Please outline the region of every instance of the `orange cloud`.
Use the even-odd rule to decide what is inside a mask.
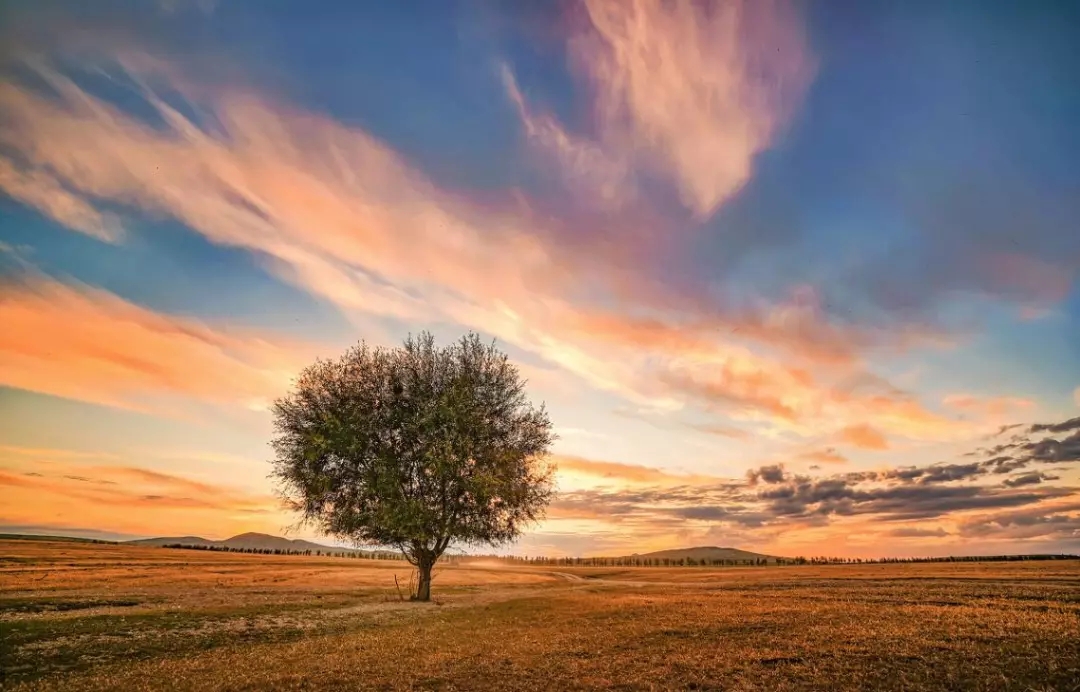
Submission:
[[[1035,401],[1026,398],[1001,396],[981,398],[968,394],[953,394],[945,397],[942,403],[947,407],[967,414],[996,419],[1009,416],[1014,416],[1035,406]]]
[[[889,448],[888,439],[880,432],[867,424],[858,424],[844,427],[838,434],[838,440],[842,443],[869,450],[885,450]]]
[[[245,492],[139,467],[109,466],[88,466],[63,462],[38,462],[31,471],[0,470],[0,487],[6,500],[0,512],[0,523],[23,525],[53,525],[92,526],[103,529],[137,534],[199,531],[217,535],[233,530],[277,530],[285,516],[278,500],[271,496]]]
[[[840,454],[833,448],[825,448],[827,449],[815,450],[801,454],[800,458],[804,460],[818,463],[831,464],[846,464],[849,460]]]
[[[715,3],[597,0],[584,0],[589,28],[571,42],[573,58],[595,90],[597,127],[605,148],[642,159],[674,180],[684,204],[701,217],[706,217],[747,182],[755,156],[770,145],[801,99],[814,69],[802,27],[790,3],[780,0],[761,0]]]
[[[560,475],[573,474],[618,481],[622,484],[678,485],[692,483],[717,482],[717,478],[705,476],[678,474],[655,468],[616,462],[602,461],[567,455],[555,455],[552,459]]]
[[[0,485],[16,488],[29,488],[116,508],[197,508],[236,511],[267,511],[279,508],[279,502],[273,497],[248,494],[168,474],[135,467],[88,467],[53,465],[36,467],[43,470],[18,473],[0,471]]]
[[[714,424],[696,424],[689,427],[704,433],[734,439],[746,439],[750,437],[750,433],[741,429],[729,426]]]
[[[781,420],[793,421],[799,416],[793,403],[785,399],[799,387],[792,375],[781,370],[771,371],[747,368],[737,363],[728,362],[716,367],[700,368],[704,376],[696,377],[688,373],[671,373],[663,376],[663,382],[674,390],[690,395],[711,405],[730,407],[750,413],[761,411]]]
[[[116,460],[118,456],[104,452],[26,447],[11,445],[0,445],[0,457],[9,459],[19,457],[29,460],[37,460],[41,459],[52,460]]]
[[[191,320],[162,315],[125,301],[105,291],[37,277],[0,286],[0,322],[6,326],[0,333],[0,384],[95,403],[130,408],[147,408],[159,402],[159,396],[182,396],[211,402],[258,406],[282,393],[297,370],[311,357],[302,349],[240,332],[218,332]]]

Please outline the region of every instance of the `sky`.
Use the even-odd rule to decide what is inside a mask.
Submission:
[[[360,341],[391,347],[424,328],[445,342],[473,329],[508,352],[555,425],[558,495],[543,521],[502,551],[533,555],[617,555],[691,545],[731,546],[773,554],[855,556],[1080,552],[1080,6],[1054,2],[696,2],[629,0],[326,2],[211,0],[64,2],[0,2],[0,531],[124,537],[192,534],[221,539],[247,530],[318,539],[281,507],[270,477],[271,405],[303,367]]]

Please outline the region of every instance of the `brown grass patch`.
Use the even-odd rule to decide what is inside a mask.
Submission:
[[[1080,679],[1080,563],[983,563],[747,568],[536,569],[455,565],[442,568],[434,591],[443,606],[389,602],[393,573],[408,574],[404,564],[294,556],[278,557],[113,546],[42,544],[20,547],[2,543],[2,555],[16,551],[27,560],[0,568],[0,604],[23,604],[3,611],[0,620],[13,645],[4,654],[10,685],[20,689],[768,689],[789,690],[936,689],[1075,690]],[[65,610],[46,606],[64,600],[83,605]],[[108,600],[138,601],[138,605],[107,605]]]

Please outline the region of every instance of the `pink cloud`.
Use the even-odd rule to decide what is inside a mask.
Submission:
[[[570,190],[580,195],[587,195],[589,202],[605,207],[616,207],[626,203],[633,196],[636,187],[631,174],[629,161],[619,154],[606,151],[599,143],[567,131],[550,113],[538,113],[528,105],[510,69],[503,64],[500,73],[506,92],[517,109],[530,143],[537,151],[550,157]]]
[[[947,407],[966,414],[991,419],[1012,419],[1034,408],[1035,402],[1029,398],[1003,396],[979,397],[969,394],[952,394],[945,397],[942,403]]]
[[[0,158],[0,188],[15,199],[37,209],[60,224],[106,242],[117,242],[122,236],[122,229],[118,220],[111,215],[99,211],[86,200],[68,190],[45,170],[21,170],[10,161]]]
[[[884,450],[889,448],[888,440],[881,432],[866,424],[849,425],[838,432],[838,438],[840,442],[864,449],[871,450]]]
[[[1014,253],[997,253],[983,258],[982,269],[990,275],[993,284],[1006,292],[1024,296],[1033,301],[1033,305],[1026,306],[1022,313],[1023,319],[1036,319],[1048,305],[1060,302],[1068,296],[1076,271],[1075,267],[1051,263],[1031,256]]]
[[[680,2],[585,0],[584,5],[588,26],[570,43],[574,61],[595,91],[596,130],[604,147],[641,161],[672,178],[684,204],[700,217],[707,217],[748,182],[754,157],[772,143],[799,103],[814,70],[801,23],[791,3],[779,0],[702,3]]]

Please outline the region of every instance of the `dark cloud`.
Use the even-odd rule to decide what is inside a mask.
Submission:
[[[921,483],[938,483],[965,480],[987,473],[985,467],[979,462],[967,464],[940,464],[923,467],[907,467],[895,469],[877,474],[880,479],[896,479],[904,481],[913,481]]]
[[[785,473],[783,465],[768,465],[753,469],[747,472],[747,477],[750,485],[756,485],[760,482],[769,484],[782,482],[785,478]]]
[[[1024,492],[972,485],[905,484],[888,486],[862,487],[839,477],[813,481],[797,480],[760,491],[759,498],[767,503],[767,508],[774,516],[795,518],[816,515],[877,515],[886,520],[906,520],[938,517],[955,511],[975,509],[1016,507],[1039,502],[1048,498],[1072,494],[1072,489],[1057,488],[1035,489]]]
[[[738,524],[745,527],[755,528],[765,525],[772,517],[766,513],[751,510],[742,505],[727,506],[717,505],[697,505],[699,506],[682,507],[663,510],[667,514],[686,520],[724,522]]]
[[[80,482],[97,484],[102,485],[117,485],[114,481],[103,479],[91,478],[78,475],[64,475],[63,478]],[[34,474],[39,476],[42,474]]]
[[[926,529],[910,527],[904,527],[890,530],[887,535],[900,538],[929,537],[944,537],[952,535],[940,527],[933,529]]]
[[[1038,423],[1028,426],[1023,434],[1014,435],[1008,443],[1000,444],[990,448],[979,449],[969,455],[987,457],[980,463],[981,467],[994,474],[1005,474],[1025,468],[1032,464],[1080,462],[1080,416],[1056,423]],[[1059,435],[1070,432],[1069,436],[1059,439]]]
[[[1026,458],[1030,461],[1046,463],[1075,462],[1080,460],[1080,430],[1072,435],[1062,440],[1050,438],[1028,443],[1022,446],[1022,450],[1028,454]]]
[[[715,522],[752,528],[790,524],[824,524],[832,516],[875,516],[884,521],[904,521],[936,518],[964,510],[1018,508],[1073,494],[1074,488],[1054,487],[1030,487],[1056,478],[1040,474],[1036,480],[1021,476],[999,486],[964,484],[977,472],[960,465],[906,469],[896,472],[852,472],[821,478],[786,474],[778,464],[750,471],[746,483],[625,490],[583,490],[561,495],[551,508],[551,517],[580,517],[603,518],[612,522],[683,521]]]
[[[1042,483],[1044,481],[1058,480],[1060,477],[1045,474],[1040,472],[1031,472],[1015,476],[1004,481],[1005,487],[1018,487],[1028,485],[1034,485]]]
[[[753,495],[747,492],[747,484],[740,482],[693,486],[659,487],[629,490],[611,489],[589,489],[562,493],[550,504],[549,517],[602,517],[613,520],[647,516],[656,517],[666,514],[674,515],[685,510],[699,513],[699,518],[719,518],[722,511],[726,513],[726,518],[743,512],[742,502],[755,499]]]
[[[1080,502],[1052,507],[1037,507],[979,517],[962,523],[960,527],[960,534],[965,537],[1007,539],[1041,539],[1045,538],[1080,539]]]
[[[1016,470],[1023,468],[1029,463],[1025,460],[1009,456],[999,456],[982,462],[983,466],[991,473],[996,474],[1006,474]]]
[[[1065,421],[1057,423],[1045,424],[1046,423],[1032,425],[1029,429],[1029,433],[1038,433],[1042,432],[1059,433],[1067,432],[1075,430],[1080,430],[1080,417],[1076,417]]]

